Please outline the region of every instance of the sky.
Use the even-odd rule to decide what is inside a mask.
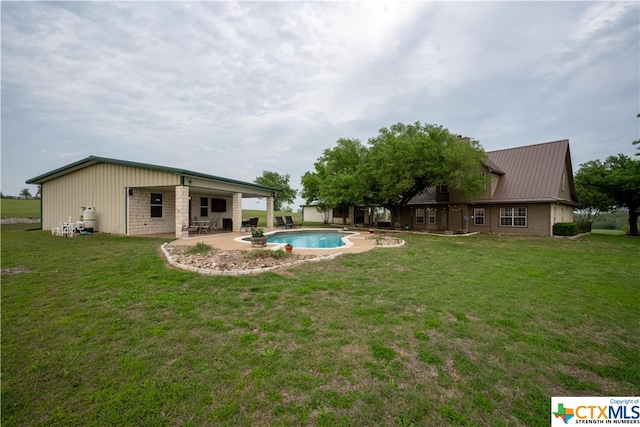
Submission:
[[[301,191],[300,177],[340,138],[356,138],[365,143],[383,128],[399,122],[442,125],[455,133],[478,140],[486,151],[569,139],[574,172],[585,162],[621,153],[631,156],[637,151],[631,142],[640,138],[640,8],[637,1],[609,2],[244,2],[21,2],[1,1],[1,190],[4,195],[17,195],[26,187],[34,195],[38,188],[24,181],[92,155],[178,168],[250,182],[267,170],[290,175],[290,186]],[[248,200],[244,208],[264,209],[264,201]],[[296,210],[303,200],[298,198],[292,207]]]

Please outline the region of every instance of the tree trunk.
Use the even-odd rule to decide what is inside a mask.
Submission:
[[[632,236],[638,236],[638,229],[637,224],[639,213],[638,211],[640,208],[636,207],[629,207],[629,222],[630,228],[629,235]]]
[[[390,207],[392,224],[393,228],[400,229],[402,228],[401,219],[402,208],[403,207],[395,205],[397,206]]]

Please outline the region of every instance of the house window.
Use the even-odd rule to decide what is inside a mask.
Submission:
[[[150,208],[150,214],[152,218],[162,218],[162,201],[163,195],[160,193],[151,193]]]
[[[436,224],[436,209],[428,209],[428,224],[432,224],[430,225]]]
[[[211,201],[211,211],[214,212],[225,212],[227,211],[226,204],[226,199],[212,198]]]
[[[425,224],[425,209],[420,208],[415,210],[415,223],[418,224]]]
[[[348,216],[349,212],[347,207],[347,210],[346,211],[343,205],[339,205],[338,207],[334,208],[333,213],[334,218]]]
[[[204,197],[201,197],[200,204],[200,216],[203,217],[207,217],[208,215],[208,198]]]
[[[511,227],[527,227],[527,208],[523,207],[517,207],[515,208],[500,208],[500,226]]]
[[[485,226],[485,208],[474,208],[474,225],[477,226]]]

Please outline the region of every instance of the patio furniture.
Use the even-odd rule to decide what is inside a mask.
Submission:
[[[258,217],[254,217],[247,220],[243,220],[241,224],[242,227],[257,227],[259,218]]]
[[[292,218],[292,216],[285,216],[286,223],[285,224],[286,228],[295,228],[296,226]]]
[[[217,218],[211,217],[209,220],[207,229],[209,233],[213,233],[218,226],[219,219]]]
[[[201,234],[203,230],[208,230],[209,228],[209,220],[198,220],[195,216],[193,222],[195,228],[198,232],[198,234]]]
[[[233,223],[231,218],[223,218],[223,230],[233,230]]]
[[[284,217],[278,216],[275,217],[277,223],[276,227],[280,227],[287,228],[283,218]]]
[[[191,218],[191,219],[188,230],[189,232],[196,231],[197,231],[198,227],[197,228],[196,221],[199,219],[195,216]]]

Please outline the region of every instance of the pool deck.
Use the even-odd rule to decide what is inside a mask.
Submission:
[[[223,233],[204,235],[196,235],[172,241],[167,246],[193,246],[200,242],[205,243],[215,248],[230,250],[250,250],[254,249],[248,241],[240,241],[243,238],[252,236],[250,232],[225,232]],[[362,231],[348,230],[348,241],[352,244],[330,249],[314,249],[294,248],[294,253],[316,255],[329,255],[365,252],[376,247],[375,242],[366,239],[372,236],[367,230]],[[301,228],[297,229],[287,229],[286,232],[295,231],[327,231],[326,228]],[[283,247],[283,244],[268,244],[265,249],[278,249]],[[280,229],[266,230],[265,234],[269,234],[277,231],[285,231]]]

